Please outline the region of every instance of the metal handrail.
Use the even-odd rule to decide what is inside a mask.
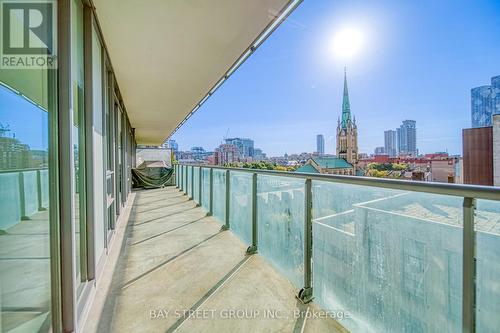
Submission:
[[[237,168],[208,165],[198,165],[203,168],[208,168],[260,174],[274,176],[278,176],[329,182],[392,189],[454,196],[461,197],[469,197],[478,199],[493,200],[500,201],[500,187],[463,184],[456,184],[418,181],[414,181],[358,176],[338,175],[307,173],[300,173],[283,171],[243,168]]]
[[[31,171],[48,170],[48,167],[32,167],[34,168],[30,168],[12,169],[8,169],[0,170],[0,174],[11,173],[27,172]]]

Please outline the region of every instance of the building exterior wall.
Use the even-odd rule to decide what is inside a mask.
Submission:
[[[430,170],[431,174],[430,181],[439,182],[451,183],[455,183],[456,179],[458,159],[452,158],[440,160],[430,160]]]
[[[491,126],[489,127],[484,127],[465,129],[463,131],[463,164],[464,184],[489,185],[493,185],[493,130]]]
[[[144,162],[151,161],[163,161],[169,168],[172,164],[171,158],[172,154],[172,150],[168,148],[167,149],[155,148],[138,148],[136,151],[136,164],[139,165]]]
[[[53,332],[80,332],[89,306],[103,270],[110,243],[113,239],[116,227],[125,216],[131,190],[131,168],[134,164],[135,148],[134,133],[99,30],[89,1],[43,1],[44,10],[40,12],[46,34],[53,32],[53,41],[57,48],[57,55],[51,54],[54,50],[45,50],[51,56],[57,56],[57,69],[38,68],[13,68],[0,70],[0,109],[9,106],[16,113],[0,112],[0,252],[10,258],[2,261],[0,272],[0,331]],[[22,3],[24,15],[38,9],[40,4]]]
[[[500,186],[500,114],[498,114],[493,116],[493,124],[492,128],[493,134],[493,147],[492,145],[493,153],[493,182],[494,186]],[[500,82],[500,76],[499,79]]]

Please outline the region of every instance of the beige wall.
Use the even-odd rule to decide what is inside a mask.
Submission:
[[[493,170],[494,186],[500,186],[500,114],[493,116]]]

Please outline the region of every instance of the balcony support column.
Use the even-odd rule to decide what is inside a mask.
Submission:
[[[312,248],[313,244],[312,223],[312,182],[311,178],[306,178],[304,189],[305,190],[304,197],[305,201],[304,206],[305,213],[304,218],[304,287],[299,292],[297,296],[298,299],[305,304],[311,302],[313,298],[312,277]]]
[[[230,228],[230,195],[231,197],[230,190],[230,171],[226,169],[225,176],[225,217],[224,219],[225,223],[221,228],[222,231],[229,230]]]
[[[251,197],[252,211],[251,215],[252,223],[252,245],[248,247],[246,253],[250,255],[254,254],[258,252],[258,235],[257,212],[257,173],[252,173],[252,192]]]
[[[209,211],[207,215],[212,216],[213,214],[213,168],[210,168],[209,171]]]
[[[463,203],[463,282],[462,315],[462,332],[467,333],[471,333],[475,332],[476,308],[476,236],[474,228],[474,219],[476,204],[476,199],[467,197],[465,197]]]

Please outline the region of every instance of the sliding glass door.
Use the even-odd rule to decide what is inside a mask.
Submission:
[[[0,67],[0,332],[49,332],[56,328],[52,327],[52,319],[57,317],[57,298],[52,298],[52,292],[58,293],[58,275],[51,273],[58,260],[58,248],[57,179],[56,169],[58,150],[56,138],[57,119],[57,90],[56,73],[55,69],[37,68],[25,68],[21,66]],[[1,22],[4,28],[8,23],[19,26],[23,23],[15,20],[20,17],[16,13],[28,12],[32,3],[17,7],[18,3],[10,3],[11,7],[6,7],[4,3],[0,3],[3,11],[11,10],[10,22]],[[55,15],[47,26],[47,36],[56,35],[57,24]],[[53,45],[48,45],[48,52],[52,52],[57,46],[57,38],[53,38]],[[55,13],[56,1],[48,9]],[[12,31],[10,38],[14,37],[17,31]]]
[[[84,94],[84,46],[83,5],[81,0],[73,0],[72,17],[72,43],[71,47],[72,59],[72,68],[71,72],[72,80],[72,89],[73,127],[72,140],[74,160],[74,215],[75,249],[76,285],[78,295],[82,292],[83,286],[83,282],[86,281],[86,271],[87,265],[86,254],[87,250],[86,225],[86,196],[85,185],[86,181],[85,162],[85,112],[84,103],[85,99]]]

